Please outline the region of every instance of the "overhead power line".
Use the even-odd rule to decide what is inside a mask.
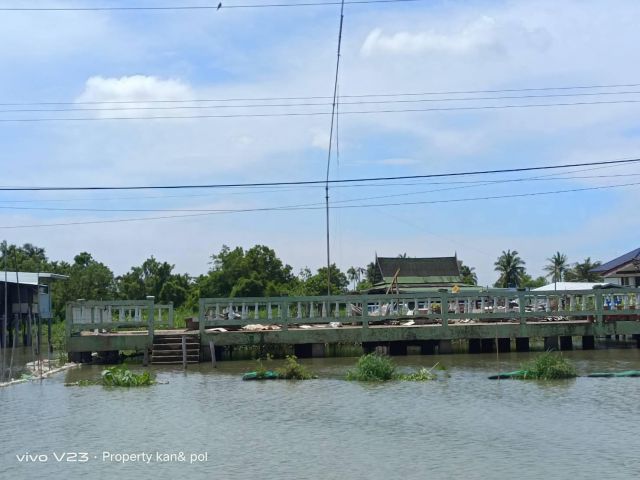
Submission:
[[[201,109],[260,108],[270,107],[279,108],[305,107],[312,106],[332,106],[333,102],[329,102],[275,103],[239,104],[206,105],[154,106],[95,107],[85,108],[26,108],[0,109],[0,113],[35,113],[58,112],[91,112],[114,111],[153,111]],[[486,101],[547,98],[608,96],[615,95],[639,95],[640,91],[616,91],[614,92],[588,92],[555,94],[502,96],[476,97],[422,98],[374,100],[360,100],[341,102],[341,106],[348,105],[410,104],[432,102]],[[141,104],[147,103],[140,100]]]
[[[199,119],[240,118],[296,117],[326,116],[332,114],[329,110],[319,112],[296,112],[262,113],[217,114],[195,115],[172,115],[117,117],[62,117],[30,118],[0,118],[0,123],[28,123],[56,121],[62,122],[69,121],[75,122],[82,121],[93,121],[154,120],[176,120]],[[556,107],[621,104],[638,104],[640,100],[625,99],[625,100],[582,102],[551,103],[537,104],[521,104],[453,107],[445,107],[401,109],[355,110],[340,111],[341,115],[369,114],[409,113],[432,112],[461,111],[497,110],[508,109]]]
[[[334,185],[333,188],[366,188],[373,187],[377,189],[396,186],[455,185],[459,188],[473,188],[477,186],[493,185],[506,183],[530,181],[534,182],[545,181],[562,181],[578,179],[594,179],[628,177],[640,176],[640,174],[582,175],[572,175],[580,172],[597,170],[607,168],[616,168],[616,164],[596,167],[580,169],[567,172],[555,172],[550,174],[531,177],[490,180],[474,180],[434,181],[388,182],[382,185],[375,183],[360,183],[349,185]],[[198,194],[127,196],[89,197],[23,199],[0,199],[0,204],[72,203],[103,201],[145,200],[167,200],[191,198],[205,198],[218,194],[207,193]],[[234,189],[235,191],[225,193],[225,195],[246,195],[270,193],[279,193],[304,190],[311,188],[325,188],[321,185],[305,185],[303,186],[296,186],[274,187],[270,189],[252,188],[245,190]],[[430,190],[417,192],[407,192],[398,195],[410,195],[441,190]]]
[[[206,212],[177,215],[169,215],[149,217],[82,221],[41,224],[18,225],[0,226],[0,229],[40,228],[49,227],[118,223],[171,219],[176,219],[209,216],[213,215],[254,212],[321,210],[325,208],[323,204],[317,203],[315,204],[238,209],[214,210]],[[627,187],[640,185],[640,182],[560,190],[489,196],[421,201],[387,203],[331,206],[332,209],[345,209],[408,206],[447,203],[453,203],[501,199],[530,197],[610,189]]]
[[[204,184],[147,185],[125,186],[0,186],[0,191],[91,191],[114,190],[163,190],[196,189],[279,186],[294,185],[325,185],[326,179],[315,180],[264,182],[234,183]],[[604,165],[618,165],[631,164],[640,162],[640,158],[604,161],[570,163],[551,165],[524,167],[505,169],[498,169],[426,174],[422,175],[389,176],[379,177],[368,177],[345,179],[330,179],[329,184],[341,184],[401,180],[468,176],[533,171],[549,170],[578,167]]]
[[[214,5],[189,5],[177,6],[173,5],[161,6],[109,6],[87,7],[0,7],[0,11],[53,12],[82,11],[178,11],[201,10],[238,9],[286,8],[315,7],[333,6],[340,5],[341,1],[303,2],[281,3],[247,4],[235,4],[226,5],[224,0],[222,6]],[[368,4],[413,3],[419,2],[424,0],[351,0],[343,2],[347,4],[355,5]]]
[[[555,91],[621,88],[631,88],[640,87],[640,83],[582,85],[566,86],[551,86],[524,88],[460,90],[416,92],[378,93],[362,94],[341,94],[339,98],[375,98],[417,96],[457,95],[466,94],[482,94]],[[207,99],[161,99],[127,100],[83,101],[44,101],[22,102],[0,102],[0,106],[26,106],[49,105],[87,105],[120,104],[187,103],[218,102],[253,101],[283,101],[306,100],[332,100],[333,96],[317,96],[251,97],[219,98]]]

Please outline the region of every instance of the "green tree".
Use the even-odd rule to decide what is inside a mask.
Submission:
[[[477,275],[474,270],[476,268],[467,266],[468,265],[460,264],[460,272],[462,279],[462,283],[468,285],[477,285],[478,280],[477,279]]]
[[[36,272],[47,271],[49,268],[49,262],[44,249],[36,246],[30,243],[26,243],[21,246],[14,245],[3,241],[0,245],[0,268],[3,269],[5,268],[10,271]]]
[[[289,292],[294,287],[296,280],[289,265],[285,265],[277,256],[274,250],[262,245],[256,245],[245,252],[241,246],[231,250],[228,246],[224,245],[219,253],[211,256],[212,262],[212,267],[207,274],[199,277],[196,283],[199,294],[204,297],[245,296],[262,296],[269,295],[274,296]]]
[[[302,287],[303,295],[327,295],[327,267],[322,267],[317,270],[316,274],[311,276],[303,283]],[[332,264],[330,272],[331,276],[331,294],[336,295],[341,294],[346,292],[349,283],[346,275],[334,264]]]
[[[121,297],[125,299],[143,299],[149,296],[154,296],[156,302],[163,303],[173,302],[176,307],[181,306],[187,299],[190,287],[190,280],[188,275],[181,275],[172,273],[175,266],[165,262],[160,262],[152,256],[139,267],[132,267],[130,271],[116,279],[118,290]]]
[[[552,282],[558,282],[563,281],[566,273],[568,269],[568,260],[566,255],[561,253],[558,250],[552,257],[547,259],[548,263],[544,268],[550,278]]]
[[[508,250],[503,252],[494,264],[495,270],[501,274],[495,285],[497,287],[505,288],[512,287],[519,287],[522,281],[522,277],[525,272],[525,262],[518,256],[518,252],[515,250]]]
[[[110,300],[116,298],[117,292],[113,272],[104,264],[95,260],[89,252],[82,252],[75,256],[73,265],[63,261],[50,263],[51,271],[70,277],[65,281],[57,281],[52,284],[52,303],[57,318],[64,318],[64,309],[67,302],[82,298],[93,300]]]
[[[591,270],[601,265],[601,261],[591,261],[590,257],[588,257],[582,262],[576,262],[571,269],[566,272],[565,278],[567,281],[584,282],[597,282],[602,281],[603,277],[597,273],[591,272]]]
[[[547,280],[544,276],[540,276],[534,279],[530,275],[525,272],[522,276],[520,287],[527,288],[532,288],[530,289],[537,288],[543,286],[547,284]]]

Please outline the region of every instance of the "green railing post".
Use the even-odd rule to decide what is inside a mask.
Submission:
[[[519,323],[522,325],[526,324],[525,308],[524,301],[525,303],[525,298],[524,294],[519,292],[518,294],[519,312]]]
[[[601,325],[603,322],[604,311],[603,307],[604,302],[603,293],[601,292],[596,292],[595,296],[594,296],[596,312],[596,322]]]
[[[68,302],[66,306],[66,311],[65,315],[66,319],[66,323],[65,327],[66,331],[66,335],[67,339],[71,337],[72,332],[73,316],[73,307],[71,302]]]
[[[288,301],[284,300],[281,303],[282,326],[283,330],[288,330],[289,322],[289,305]]]
[[[150,340],[151,344],[153,344],[154,330],[154,312],[155,314],[154,296],[147,296],[148,310],[148,333]]]
[[[173,329],[174,327],[174,305],[172,301],[170,302],[169,303],[169,313],[168,311],[169,319],[168,317],[169,328]]]
[[[199,314],[198,312],[199,328],[200,334],[203,335],[205,331],[205,299],[200,297],[199,302]]]
[[[449,301],[448,294],[444,292],[440,294],[441,304],[441,311],[442,327],[444,328],[448,328],[448,317]]]

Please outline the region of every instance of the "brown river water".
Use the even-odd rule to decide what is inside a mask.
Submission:
[[[0,389],[0,479],[290,479],[566,479],[640,479],[640,378],[586,378],[549,382],[508,380],[492,381],[486,377],[499,371],[515,370],[533,354],[500,354],[499,363],[496,354],[394,357],[401,369],[429,367],[440,361],[448,372],[437,381],[364,384],[343,380],[346,371],[355,364],[356,358],[313,359],[301,361],[320,377],[309,381],[242,382],[241,373],[255,369],[255,361],[220,362],[215,370],[208,364],[190,366],[186,372],[179,368],[151,368],[158,380],[169,383],[143,388],[65,387],[65,382],[99,378],[102,366],[84,366],[46,379]],[[640,369],[639,348],[565,352],[582,374],[598,371]]]

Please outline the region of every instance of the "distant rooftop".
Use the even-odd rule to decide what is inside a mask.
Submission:
[[[459,263],[456,257],[407,258],[395,257],[378,257],[377,259],[381,274],[385,278],[392,278],[398,270],[399,272],[399,277],[420,277],[424,278],[429,277],[460,277]]]
[[[610,286],[617,286],[609,283],[595,282],[556,282],[536,288],[532,289],[532,291],[569,291],[590,290],[594,288],[600,288]]]
[[[640,248],[638,248],[605,263],[604,264],[591,270],[591,272],[605,274],[622,266],[636,259],[640,261]]]
[[[44,272],[28,272],[0,271],[0,284],[5,282],[14,284],[17,283],[24,285],[37,285],[41,284],[40,280],[44,279],[57,280],[64,280],[68,279],[68,276],[59,274]]]

